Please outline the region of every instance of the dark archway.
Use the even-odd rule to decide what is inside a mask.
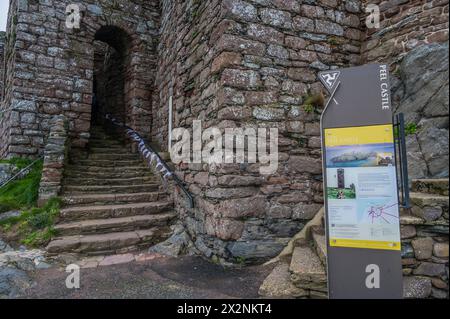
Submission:
[[[130,53],[131,43],[131,39],[125,31],[120,28],[113,26],[104,26],[99,29],[95,35],[94,48],[94,74],[92,112],[92,126],[104,125],[104,114],[109,113],[121,120],[126,121],[127,107],[131,98],[126,92],[127,84],[131,77],[131,57]]]

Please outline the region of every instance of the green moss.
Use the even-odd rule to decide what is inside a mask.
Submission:
[[[235,264],[241,265],[245,265],[246,264],[246,260],[245,257],[240,256],[236,256],[238,257],[235,257]]]
[[[304,111],[309,114],[313,113],[315,112],[315,108],[314,105],[310,104],[304,104],[303,107]]]
[[[407,123],[405,126],[405,134],[406,136],[416,134],[418,132],[418,128],[416,123]]]
[[[411,123],[413,122],[405,124],[405,136],[413,135],[419,132],[419,128],[416,123]],[[398,138],[399,136],[399,132],[398,127],[394,127],[394,134],[395,138]]]
[[[336,37],[329,37],[327,41],[329,43],[327,44],[334,45],[340,45],[342,42],[342,40]]]
[[[322,93],[318,93],[314,94],[309,93],[309,94],[303,97],[304,101],[304,104],[308,104],[312,105],[316,107],[320,107],[324,106],[325,102],[325,98]]]
[[[0,212],[2,212],[13,209],[26,209],[35,206],[38,198],[39,185],[41,180],[43,161],[39,161],[30,168],[30,172],[22,179],[13,181],[4,187],[0,189]],[[2,160],[3,163],[8,163],[16,165],[19,169],[23,169],[32,163],[33,160],[16,158],[9,160]]]
[[[304,102],[303,103],[303,110],[308,114],[316,112],[317,108],[323,107],[325,103],[325,99],[322,93],[312,94],[309,91],[308,94],[304,95],[302,98]]]

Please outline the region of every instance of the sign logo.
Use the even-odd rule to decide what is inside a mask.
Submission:
[[[340,72],[338,71],[332,71],[328,72],[324,72],[320,74],[321,79],[322,81],[329,90],[330,90],[330,92],[337,82],[338,79],[340,75]]]

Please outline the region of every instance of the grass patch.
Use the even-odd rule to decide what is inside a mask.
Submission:
[[[59,198],[53,198],[48,201],[44,207],[40,208],[35,207],[22,212],[20,216],[9,218],[0,222],[0,226],[5,233],[13,233],[17,241],[27,246],[36,247],[46,245],[56,234],[54,227],[55,222],[60,210],[61,202]]]
[[[45,206],[40,208],[36,207],[38,196],[43,164],[42,160],[35,163],[30,169],[29,173],[23,178],[11,182],[0,190],[0,213],[12,210],[18,210],[22,212],[19,216],[6,219],[0,222],[1,231],[8,240],[28,246],[33,247],[38,247],[46,245],[56,234],[54,227],[55,222],[60,210],[61,202],[59,198],[53,198],[49,200]],[[29,159],[16,158],[8,160],[0,160],[0,163],[14,164],[20,170],[30,165],[34,161]]]
[[[23,179],[15,180],[11,182],[0,190],[0,213],[3,212],[16,209],[26,209],[35,206],[38,198],[39,186],[41,178],[43,162],[39,161],[30,168],[30,172]],[[33,160],[16,158],[17,159],[1,160],[1,163],[6,163],[13,164],[18,167],[19,170],[25,168],[33,162]]]

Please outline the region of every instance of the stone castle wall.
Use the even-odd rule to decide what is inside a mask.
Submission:
[[[431,1],[421,0],[379,1],[365,1],[366,3],[379,4],[381,12],[381,26],[379,30],[371,29],[367,30],[365,40],[361,49],[362,58],[364,63],[377,62],[390,63],[393,88],[393,104],[395,113],[403,112],[406,117],[406,122],[410,129],[407,137],[410,178],[433,178],[448,177],[448,138],[449,134],[448,125],[449,108],[448,73],[449,7],[448,1],[437,0]]]
[[[407,295],[406,297],[447,299],[449,286],[448,270],[449,252],[449,240],[448,231],[449,227],[448,214],[448,206],[444,205],[444,209],[438,206],[434,207],[426,206],[430,204],[425,201],[416,203],[410,215],[406,214],[401,217],[402,253],[402,261],[403,267],[404,283],[406,290],[410,292],[411,296]],[[432,203],[435,205],[440,203]]]
[[[0,108],[5,111],[0,118],[0,135],[1,139],[0,148],[0,157],[5,157],[10,143],[11,135],[10,122],[18,122],[17,118],[18,114],[10,111],[10,104],[7,102],[11,100],[11,93],[13,85],[13,75],[15,56],[14,46],[12,45],[16,38],[14,23],[16,21],[17,1],[10,1],[10,5],[8,15],[8,19],[5,42],[4,52],[3,57],[4,61],[3,66],[3,82],[2,99],[0,104]],[[17,132],[21,134],[21,131]]]
[[[167,145],[167,125],[169,96],[173,95],[174,115],[173,126],[190,128],[194,119],[203,120],[203,129],[212,125],[223,128],[274,127],[279,128],[279,170],[269,177],[261,177],[258,165],[223,164],[219,165],[184,164],[177,167],[180,176],[188,185],[196,200],[196,208],[192,210],[185,206],[186,200],[181,196],[177,197],[178,210],[197,247],[207,256],[249,262],[263,260],[277,253],[291,236],[298,231],[315,214],[322,203],[319,125],[320,106],[316,109],[305,106],[305,99],[324,90],[316,79],[317,71],[335,67],[342,67],[377,61],[396,65],[402,61],[397,53],[378,56],[375,49],[369,53],[367,43],[371,42],[373,46],[382,45],[392,34],[380,34],[366,33],[363,10],[365,4],[358,1],[313,1],[306,3],[295,1],[250,1],[226,0],[219,5],[215,2],[203,3],[188,2],[174,6],[164,1],[161,35],[160,56],[164,55],[158,73],[160,92],[159,124],[154,127],[154,135],[162,145]],[[393,7],[393,1],[380,3],[384,18],[392,18],[385,23],[394,24],[395,15],[404,15],[405,8],[414,6],[415,1],[405,1]],[[439,18],[433,18],[432,28],[423,30],[423,36],[429,41],[435,41],[442,28]],[[418,36],[407,24],[400,24],[400,34],[409,39]],[[422,4],[418,19],[423,23],[429,6]],[[435,0],[432,5],[448,16],[444,3]],[[412,168],[412,177],[422,177]],[[417,162],[410,158],[411,167]],[[445,168],[439,167],[441,171],[445,177]],[[405,45],[404,55],[409,51]],[[425,177],[435,176],[427,173]]]
[[[366,29],[365,40],[361,50],[364,63],[377,62],[387,63],[388,60],[392,65],[392,70],[395,74],[395,68],[398,64],[409,51],[421,45],[433,43],[440,43],[448,41],[449,24],[448,21],[448,12],[449,6],[447,0],[435,0],[431,1],[423,0],[371,0],[369,1],[365,0],[363,5],[372,4],[379,5],[381,14],[380,29]]]
[[[5,58],[4,54],[6,37],[6,33],[0,31],[0,102],[1,104],[3,94],[4,84],[4,68]]]
[[[223,164],[217,165],[183,164],[178,167],[181,176],[187,183],[196,200],[196,210],[187,209],[183,197],[179,198],[179,210],[198,248],[209,257],[215,256],[229,260],[261,261],[277,254],[292,235],[299,231],[318,210],[322,204],[319,124],[320,108],[309,108],[304,105],[307,98],[323,90],[315,75],[318,70],[352,65],[360,63],[359,49],[362,32],[358,15],[360,9],[356,2],[340,3],[325,0],[316,5],[301,5],[296,1],[227,1],[196,4],[188,2],[174,6],[164,1],[160,51],[166,58],[162,60],[157,82],[163,85],[160,90],[161,123],[167,123],[168,96],[173,92],[174,110],[174,127],[190,127],[194,119],[202,120],[203,127],[236,128],[275,127],[279,129],[280,164],[276,173],[265,178],[259,174],[259,164]],[[166,145],[167,125],[162,124],[155,127],[157,139]]]
[[[52,115],[61,113],[69,119],[69,133],[72,145],[83,147],[89,138],[94,69],[94,41],[97,36],[99,40],[118,46],[122,44],[114,43],[116,30],[120,30],[129,35],[129,42],[125,48],[128,64],[125,76],[127,81],[124,91],[126,96],[126,122],[148,136],[150,131],[147,123],[151,122],[151,91],[154,79],[156,43],[159,26],[159,5],[157,1],[99,1],[89,0],[80,5],[82,17],[80,29],[67,29],[65,9],[72,1],[39,1],[31,0],[19,1],[13,0],[11,4],[9,16],[8,35],[8,68],[4,106],[12,108],[0,123],[0,131],[2,138],[1,156],[34,156],[42,154],[49,130],[49,122]]]

